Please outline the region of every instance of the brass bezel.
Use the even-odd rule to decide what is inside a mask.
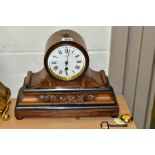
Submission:
[[[85,73],[88,68],[89,64],[89,57],[87,51],[80,45],[75,42],[69,41],[62,41],[64,42],[60,42],[56,44],[49,48],[45,55],[44,60],[44,64],[46,69],[50,76],[51,76],[57,79],[64,81],[71,81],[76,79],[80,77]],[[59,47],[61,46],[65,46],[66,44],[77,48],[78,49],[82,52],[85,58],[85,65],[79,73],[73,76],[67,77],[61,77],[54,73],[48,66],[48,58],[52,51],[54,51],[54,49]]]

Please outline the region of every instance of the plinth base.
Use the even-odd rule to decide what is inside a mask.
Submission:
[[[36,89],[25,90],[22,87],[19,92],[15,109],[15,118],[20,119],[32,117],[91,117],[106,116],[117,117],[119,114],[119,107],[116,100],[112,87],[111,87],[107,89],[94,88],[88,89],[45,89],[40,90]],[[73,102],[66,102],[64,98],[60,98],[64,96],[61,95],[67,96],[65,95],[71,95],[68,97],[73,98],[75,100],[75,96],[79,96],[76,99],[78,101],[81,96],[82,96],[84,100],[82,103],[81,101],[77,102],[71,103]],[[55,96],[58,95],[60,99],[64,99],[60,102],[58,104],[46,99],[52,99],[51,98],[51,96]],[[41,101],[37,100],[40,96],[41,96]],[[88,98],[91,94],[92,98]],[[43,102],[42,100],[46,100],[46,102]],[[92,96],[97,96],[95,97],[94,98]],[[44,96],[45,98],[42,97]]]

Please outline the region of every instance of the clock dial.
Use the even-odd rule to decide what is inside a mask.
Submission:
[[[77,48],[73,46],[69,45],[62,45],[64,46],[60,46],[53,50],[49,55],[47,61],[49,70],[51,74],[57,78],[62,80],[67,81],[75,79],[81,75],[84,71],[86,66],[86,60],[84,54]]]

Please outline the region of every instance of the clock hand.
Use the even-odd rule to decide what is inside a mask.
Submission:
[[[68,72],[66,71],[68,71],[68,67],[66,66],[65,68],[66,76],[68,76]]]
[[[67,73],[68,69],[68,61],[70,53],[68,50],[67,45],[66,48],[67,52],[68,56],[67,54],[67,60],[65,62],[65,66],[66,64],[65,69],[66,76],[68,76],[68,71]]]
[[[66,49],[68,51],[67,55],[68,53],[67,57],[67,61],[65,61],[66,67],[68,64],[68,60],[70,53],[68,50],[67,46]]]
[[[68,50],[67,62],[70,54],[70,53]]]

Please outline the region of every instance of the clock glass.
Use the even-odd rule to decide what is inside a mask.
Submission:
[[[75,47],[70,45],[63,45],[56,48],[52,51],[50,53],[47,59],[48,67],[48,69],[53,76],[61,80],[67,81],[76,79],[77,78],[85,71],[86,63],[86,59],[82,51]]]

